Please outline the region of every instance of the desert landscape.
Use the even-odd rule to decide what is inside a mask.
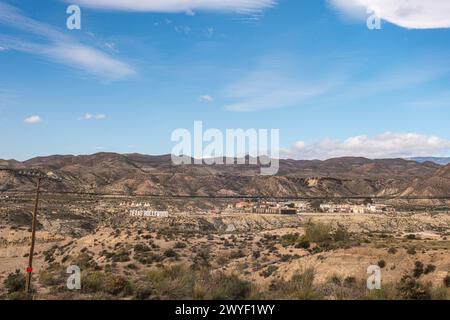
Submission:
[[[341,158],[324,161],[282,160],[279,175],[265,178],[254,174],[259,166],[172,166],[169,156],[122,155],[101,153],[89,156],[58,156],[33,159],[25,162],[1,161],[0,182],[0,292],[2,299],[29,299],[24,290],[34,198],[35,178],[21,175],[26,169],[48,172],[61,177],[60,181],[44,181],[40,196],[33,270],[32,299],[332,299],[450,299],[450,200],[446,197],[450,188],[450,166],[399,159],[385,160],[370,160],[362,158]],[[78,266],[81,272],[81,289],[71,290],[67,286],[68,266]],[[381,273],[381,289],[367,288],[368,266],[379,266]]]

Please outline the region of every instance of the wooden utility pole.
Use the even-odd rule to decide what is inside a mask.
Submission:
[[[30,178],[37,178],[37,185],[36,194],[33,213],[32,218],[31,235],[31,239],[30,250],[28,260],[28,266],[26,270],[27,274],[26,279],[25,290],[27,294],[31,294],[32,290],[31,286],[33,270],[33,262],[34,250],[36,239],[37,217],[39,200],[41,184],[42,180],[50,180],[58,182],[63,180],[53,172],[48,172],[46,175],[39,170],[33,169],[24,169],[4,168],[0,168],[0,171],[6,171],[11,173],[14,175],[22,176]]]
[[[26,293],[31,294],[32,290],[31,288],[31,284],[33,269],[33,259],[35,243],[35,237],[37,221],[37,214],[39,198],[40,188],[42,177],[38,177],[37,185],[35,202],[34,207],[32,219],[31,237],[30,254],[29,252],[28,266],[26,270],[27,271],[26,282]]]

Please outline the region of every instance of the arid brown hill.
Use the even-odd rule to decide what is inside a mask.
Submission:
[[[432,197],[438,195],[446,196],[450,196],[450,164],[436,170],[434,174],[430,177],[423,180],[418,180],[410,189],[406,190],[405,195],[411,195],[425,197]]]
[[[99,153],[85,156],[59,155],[35,158],[22,162],[11,160],[0,160],[0,168],[33,168],[45,171],[53,171],[64,178],[62,183],[45,183],[44,188],[50,191],[73,191],[130,194],[186,195],[207,196],[231,196],[235,195],[258,196],[355,196],[378,195],[410,195],[443,196],[450,194],[450,185],[449,178],[450,166],[443,167],[431,162],[421,163],[399,159],[373,160],[349,157],[332,159],[324,161],[281,160],[279,173],[275,176],[259,176],[259,165],[191,165],[173,166],[170,155],[156,156],[132,154]],[[6,171],[0,171],[0,191],[33,190],[32,180]]]

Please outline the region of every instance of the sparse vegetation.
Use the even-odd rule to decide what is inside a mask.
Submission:
[[[392,247],[391,246],[388,250],[388,253],[394,255],[396,254],[398,250],[396,248]]]
[[[132,289],[131,285],[125,277],[111,273],[107,273],[98,271],[89,271],[87,272],[83,272],[81,280],[82,288],[82,292],[91,293],[101,293],[113,295],[118,296],[124,296],[132,294]]]
[[[4,284],[5,288],[10,294],[13,293],[22,291],[22,293],[25,289],[25,276],[20,270],[16,270],[15,273],[12,273],[8,275],[3,284]]]
[[[443,279],[443,283],[446,288],[450,288],[450,274],[449,274]]]
[[[175,258],[177,257],[177,253],[172,249],[168,249],[164,251],[164,256],[171,258]]]
[[[176,242],[174,248],[178,249],[182,249],[187,247],[186,243],[182,242]]]
[[[302,300],[308,300],[321,299],[322,295],[321,294],[314,284],[315,274],[315,270],[312,268],[306,268],[305,270],[299,271],[294,274],[290,280],[286,281],[277,281],[273,282],[271,286],[270,297],[273,298],[289,299]]]
[[[40,274],[34,274],[35,297],[42,299],[279,299],[450,299],[450,275],[442,274],[448,260],[447,250],[449,242],[441,235],[448,235],[448,226],[441,222],[437,228],[433,225],[438,219],[433,218],[428,229],[441,236],[406,237],[410,234],[422,234],[417,226],[417,214],[401,217],[389,217],[393,222],[380,215],[348,216],[344,218],[334,215],[311,215],[310,219],[300,216],[249,215],[233,216],[225,214],[211,218],[205,214],[200,217],[180,216],[138,222],[124,227],[119,219],[102,218],[109,227],[97,226],[94,237],[87,228],[80,233],[65,236],[65,241],[59,241],[57,232],[45,242],[38,242],[36,263],[44,263],[37,268]],[[28,298],[24,293],[24,276],[4,273],[0,295],[6,299]],[[362,267],[374,263],[383,269],[383,281],[381,290],[368,290]],[[82,290],[69,292],[66,287],[66,268],[73,264],[82,268]],[[229,232],[224,229],[232,223],[236,230]],[[24,259],[21,251],[16,259]],[[405,251],[416,256],[405,256]],[[0,241],[6,241],[2,233]],[[13,232],[22,232],[20,228]]]
[[[39,273],[39,281],[42,285],[47,286],[56,286],[65,284],[65,279],[66,281],[67,276],[65,268],[61,265],[57,263],[53,263],[46,269],[41,270]]]
[[[377,264],[380,268],[385,268],[386,264],[387,263],[383,260],[379,260]]]
[[[321,223],[315,223],[309,222],[306,226],[305,230],[305,234],[303,238],[304,241],[319,243],[324,242],[330,239],[331,226]]]
[[[402,299],[411,300],[427,300],[431,299],[431,293],[430,289],[431,289],[430,285],[425,285],[417,281],[415,278],[408,275],[404,275],[397,286],[398,293]]]
[[[415,264],[415,266],[413,270],[413,275],[415,278],[419,278],[424,272],[424,266],[422,262],[418,261],[416,261]]]

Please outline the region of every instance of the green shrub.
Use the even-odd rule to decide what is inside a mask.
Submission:
[[[66,271],[63,266],[57,263],[53,263],[46,269],[41,270],[39,273],[39,283],[40,283],[45,286],[52,286],[61,285],[65,283],[67,276]]]
[[[386,266],[386,262],[383,260],[379,260],[377,264],[380,268],[384,268]]]
[[[306,226],[304,238],[305,241],[319,243],[327,241],[330,239],[331,226],[326,224],[318,223],[308,223]]]
[[[124,249],[121,250],[112,254],[111,258],[113,262],[126,262],[130,261],[129,252]]]
[[[105,279],[102,290],[107,293],[111,294],[112,295],[128,295],[132,293],[132,289],[130,284],[126,278],[122,276],[118,275],[111,274],[107,274],[104,279]]]
[[[294,234],[286,234],[280,237],[281,244],[284,248],[285,247],[291,246],[296,244],[297,240],[298,242],[299,234],[298,233]]]
[[[167,257],[171,258],[175,258],[177,257],[177,253],[172,249],[166,249],[168,250],[164,251],[164,255]]]
[[[349,276],[344,279],[344,286],[349,288],[353,288],[357,285],[357,281],[355,277],[353,277]]]
[[[13,292],[8,294],[6,297],[6,299],[11,300],[28,300],[30,298],[28,294],[24,291],[16,291],[18,292]]]
[[[432,273],[436,270],[436,266],[432,264],[428,264],[424,270],[424,274],[427,274]]]
[[[193,260],[193,263],[192,268],[197,269],[205,268],[210,267],[209,258],[210,260],[210,252],[208,248],[207,247],[203,247],[199,249]]]
[[[139,281],[139,286],[135,292],[135,296],[140,299],[148,297],[151,294],[156,297],[172,299],[187,299],[232,300],[247,299],[251,291],[251,284],[234,275],[229,276],[219,272],[211,272],[209,268],[198,269],[194,269],[179,265],[166,267],[151,270],[143,281]]]
[[[158,254],[151,252],[139,252],[135,254],[134,257],[137,261],[145,265],[148,265],[156,262],[160,262],[164,260],[164,257]]]
[[[261,272],[260,275],[264,277],[264,278],[268,278],[270,276],[279,269],[277,268],[279,267],[272,265],[271,265],[267,267],[267,269]]]
[[[388,249],[388,253],[391,254],[396,254],[397,253],[397,249],[393,247],[392,247]]]
[[[142,244],[136,244],[134,247],[134,251],[137,252],[147,252],[151,251],[151,248],[149,246]]]
[[[413,275],[415,278],[419,278],[424,272],[424,266],[422,262],[418,261],[416,261],[415,264],[415,266],[413,270]]]
[[[250,282],[242,280],[235,275],[228,276],[222,273],[217,274],[212,276],[210,281],[207,286],[207,290],[204,299],[211,300],[242,300],[247,299],[251,291],[251,286]]]
[[[192,269],[186,268],[182,266],[171,266],[151,270],[148,273],[146,279],[151,287],[155,288],[155,294],[163,298],[178,299],[187,299],[192,298],[195,284],[197,280],[195,273]]]
[[[118,295],[130,295],[132,291],[131,285],[125,277],[111,273],[107,273],[96,271],[89,271],[84,273],[83,271],[81,281],[82,287],[82,291],[86,293],[105,293],[117,296]]]
[[[446,288],[450,288],[450,274],[448,274],[443,280],[444,285]]]
[[[255,259],[255,260],[259,258],[261,256],[260,251],[253,251],[252,254],[253,259]]]
[[[187,247],[186,243],[182,242],[176,242],[174,248],[178,249],[182,249]]]
[[[315,287],[314,287],[315,271],[313,268],[308,268],[303,271],[295,273],[292,277],[290,281],[290,285],[288,285],[288,292],[290,292],[289,297],[291,298],[305,300],[315,299],[319,298],[319,295]]]
[[[24,274],[19,270],[18,269],[13,273],[9,274],[3,283],[9,294],[10,293],[19,292],[25,290],[25,284],[26,278]]]
[[[105,274],[101,272],[97,271],[86,271],[81,273],[81,283],[82,291],[86,293],[95,293],[102,292],[103,290],[103,285],[105,281]]]
[[[229,258],[232,260],[242,258],[246,256],[244,252],[241,250],[236,250],[238,251],[234,251],[230,253]]]
[[[287,281],[281,280],[272,282],[270,289],[270,296],[267,298],[274,299],[283,299],[306,300],[312,300],[321,299],[322,297],[318,289],[314,286],[315,272],[314,268],[307,268],[304,270],[295,272],[291,279]]]
[[[81,270],[94,269],[98,267],[96,263],[95,263],[90,255],[86,252],[83,252],[71,260],[71,264],[74,265],[78,266]]]
[[[350,235],[344,228],[340,227],[334,232],[333,237],[334,241],[347,241],[350,239]]]
[[[397,289],[401,297],[402,298],[408,300],[427,300],[431,299],[430,286],[423,285],[414,278],[408,275],[404,275],[398,284]]]
[[[153,292],[154,291],[152,287],[147,284],[140,284],[135,287],[134,294],[135,299],[142,300],[144,300],[149,299]]]
[[[216,258],[216,262],[219,266],[223,266],[227,264],[228,263],[228,259],[227,258],[223,256],[220,256]]]

